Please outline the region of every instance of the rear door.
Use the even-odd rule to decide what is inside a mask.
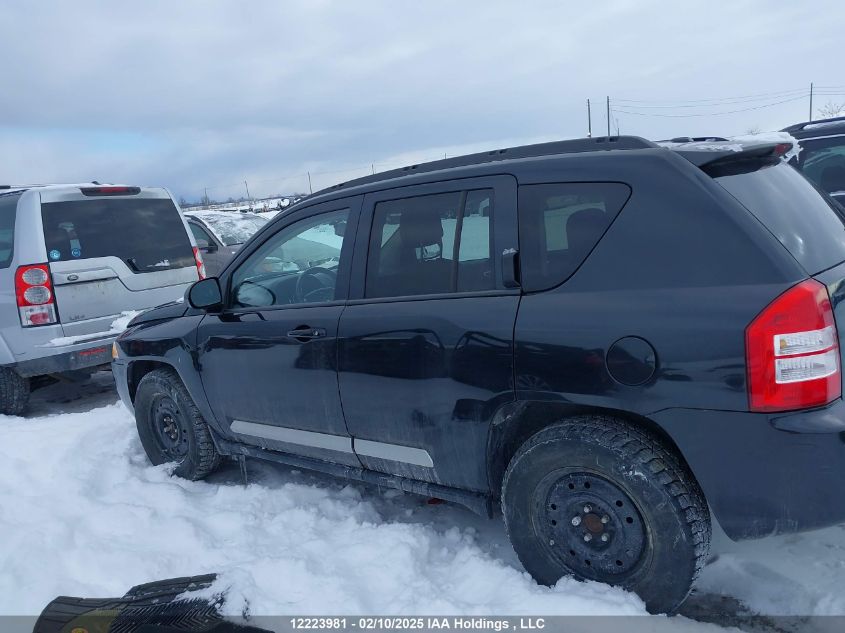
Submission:
[[[516,181],[512,176],[497,176],[394,189],[366,195],[355,253],[353,299],[349,301],[340,321],[339,348],[339,379],[342,405],[357,456],[366,468],[405,477],[476,490],[487,489],[486,451],[489,431],[495,411],[513,399],[513,330],[521,293],[506,281],[513,275],[513,254],[517,246]]]
[[[128,195],[84,194],[82,190],[46,190],[41,193],[41,217],[47,256],[53,280],[59,317],[65,337],[84,336],[109,331],[114,320],[125,311],[143,310],[180,298],[187,285],[199,279],[191,241],[180,213],[167,192],[162,189],[141,190],[127,187]]]

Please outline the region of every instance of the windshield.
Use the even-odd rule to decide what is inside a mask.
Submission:
[[[68,261],[113,256],[121,258],[133,272],[142,273],[193,266],[195,262],[187,232],[177,209],[171,199],[133,198],[91,198],[93,199],[48,203],[42,203],[42,217],[45,242],[49,261]]]
[[[203,221],[214,233],[225,246],[241,245],[266,224],[268,220],[253,214],[244,214],[233,212],[197,212],[191,214]]]
[[[845,192],[845,135],[799,141],[803,150],[799,157],[799,167],[807,178],[829,193]]]
[[[845,261],[845,226],[833,202],[823,195],[795,169],[776,158],[771,162],[745,161],[721,167],[710,174],[756,217],[787,249],[800,264],[812,275]]]

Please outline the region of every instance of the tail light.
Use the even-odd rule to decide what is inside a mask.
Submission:
[[[128,195],[137,195],[141,192],[139,187],[118,186],[97,186],[95,187],[86,187],[80,188],[81,193],[86,196],[105,196]]]
[[[18,267],[15,277],[15,287],[17,304],[21,323],[23,327],[30,327],[54,324],[58,322],[55,300],[48,264],[35,264]]]
[[[201,280],[206,278],[206,270],[199,247],[193,247],[193,252],[197,269],[198,271],[200,281]]]
[[[749,401],[751,410],[761,412],[787,411],[825,405],[841,396],[841,381],[838,336],[831,303],[826,287],[817,281],[809,279],[793,287],[778,297],[758,315],[746,330],[746,346]]]

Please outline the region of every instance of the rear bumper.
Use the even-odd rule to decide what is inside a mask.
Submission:
[[[736,412],[672,409],[651,416],[675,441],[694,473],[716,518],[729,537],[736,540],[763,537],[771,534],[803,531],[845,523],[845,403],[840,399],[825,408],[791,414],[770,415]]]
[[[19,361],[11,365],[20,376],[29,377],[79,370],[108,364],[111,360],[111,354],[112,344],[116,337],[113,336],[66,347],[58,347],[51,351],[50,355]]]

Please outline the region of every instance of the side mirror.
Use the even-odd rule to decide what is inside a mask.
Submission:
[[[193,284],[189,289],[187,293],[187,299],[190,306],[194,308],[207,310],[222,305],[222,296],[219,281],[216,277],[209,277]]]
[[[196,241],[198,249],[203,252],[208,253],[212,253],[217,251],[218,249],[216,244],[207,242],[206,240],[201,239],[197,239]]]
[[[346,225],[346,221],[339,221],[335,222],[333,226],[335,235],[342,237],[345,235]]]

